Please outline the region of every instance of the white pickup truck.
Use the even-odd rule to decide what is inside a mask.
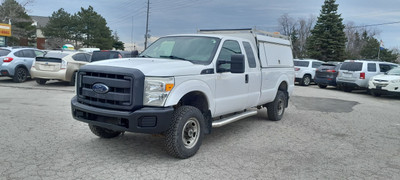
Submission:
[[[257,114],[257,110],[263,107],[267,108],[268,119],[276,121],[281,119],[288,104],[288,100],[294,88],[294,72],[292,52],[289,38],[277,34],[259,31],[254,29],[237,29],[235,30],[207,30],[201,31],[197,34],[179,35],[173,35],[160,38],[144,51],[138,58],[109,60],[91,63],[82,67],[77,74],[76,87],[77,95],[71,100],[72,114],[75,119],[89,124],[90,129],[94,134],[103,138],[112,138],[118,136],[124,131],[142,133],[161,134],[165,135],[166,149],[169,154],[178,158],[187,158],[193,156],[198,150],[201,145],[204,135],[210,133],[213,127],[219,127]]]

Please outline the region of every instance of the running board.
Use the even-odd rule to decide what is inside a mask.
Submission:
[[[245,118],[253,116],[257,114],[257,110],[250,110],[252,111],[248,111],[238,114],[225,118],[218,120],[212,122],[212,127],[220,127],[231,123]]]

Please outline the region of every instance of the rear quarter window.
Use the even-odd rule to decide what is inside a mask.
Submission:
[[[370,72],[376,72],[376,63],[368,63],[367,70]]]
[[[6,49],[0,49],[0,56],[7,56],[11,51]]]
[[[344,62],[341,66],[340,70],[356,71],[361,71],[362,69],[362,67],[363,63],[361,62]]]

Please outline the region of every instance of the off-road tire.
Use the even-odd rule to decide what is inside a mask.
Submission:
[[[304,75],[302,79],[301,80],[300,85],[305,86],[309,86],[311,82],[311,76],[309,75]]]
[[[40,85],[45,85],[47,81],[46,79],[36,79],[36,83]]]
[[[89,124],[89,127],[93,134],[94,134],[102,138],[113,138],[118,136],[123,132],[117,131],[116,131],[104,128],[94,125]]]
[[[327,87],[327,85],[319,84],[318,83],[318,87],[323,89]]]
[[[27,79],[29,75],[29,73],[25,68],[21,67],[20,67],[16,69],[14,73],[13,80],[14,82],[18,83],[25,82]]]
[[[204,118],[200,110],[192,106],[181,106],[175,110],[170,128],[165,132],[165,141],[166,149],[167,153],[174,157],[184,159],[188,158],[194,155],[199,149],[201,145],[204,134],[205,123]]]
[[[283,117],[284,111],[286,107],[287,100],[287,96],[285,92],[278,90],[277,94],[273,102],[267,104],[266,107],[267,107],[268,119],[272,121],[279,121]]]

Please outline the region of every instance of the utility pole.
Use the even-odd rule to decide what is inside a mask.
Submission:
[[[147,0],[147,11],[146,26],[145,38],[144,47],[146,50],[147,46],[147,42],[149,34],[147,33],[149,32],[148,28],[149,14],[149,7],[150,3],[149,1],[151,0]]]

